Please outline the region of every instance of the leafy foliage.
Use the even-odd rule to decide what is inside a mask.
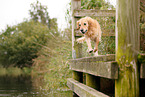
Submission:
[[[81,0],[81,8],[84,9],[114,9],[113,5],[112,5],[108,2],[107,2],[104,0]]]
[[[34,59],[38,57],[38,52],[46,45],[47,41],[52,41],[56,39],[53,37],[57,37],[60,35],[58,29],[57,23],[57,19],[56,18],[50,19],[50,18],[47,11],[47,7],[43,5],[37,0],[37,1],[36,5],[35,3],[31,4],[31,10],[29,10],[30,16],[31,16],[31,20],[27,20],[15,26],[7,26],[6,30],[2,32],[2,33],[0,36],[0,52],[1,56],[0,57],[0,61],[3,65],[5,67],[12,66],[23,67],[27,66],[28,67],[32,66],[33,62],[33,58]],[[48,43],[50,43],[49,46],[51,46],[51,42]]]
[[[44,88],[48,89],[46,90],[50,90],[63,89],[68,87],[66,87],[67,79],[67,78],[71,76],[71,71],[69,69],[68,59],[71,59],[71,41],[67,41],[60,37],[58,37],[58,40],[52,43],[54,45],[50,47],[49,48],[49,43],[42,49],[41,50],[39,53],[40,53],[40,56],[34,60],[35,62],[34,61],[35,66],[34,64],[33,68],[35,72],[36,70],[38,74],[44,74],[44,78],[47,83],[45,87]]]
[[[31,10],[30,8],[29,13],[31,17],[33,20],[38,22],[38,21],[42,23],[43,24],[47,25],[47,23],[49,27],[50,18],[47,11],[47,6],[41,5],[41,3],[37,0],[36,4],[34,3],[31,4]]]
[[[35,21],[35,22],[39,22],[43,24],[48,26],[50,30],[51,29],[56,30],[52,32],[58,32],[57,19],[56,18],[52,18],[52,20],[49,16],[49,14],[47,10],[48,9],[47,6],[43,5],[37,0],[36,3],[31,3],[30,7],[31,5],[31,10],[30,8],[29,13],[31,17],[31,19]]]
[[[9,65],[21,67],[27,66],[31,66],[33,62],[33,59],[37,57],[38,50],[39,51],[42,47],[38,44],[45,45],[48,40],[52,38],[49,32],[49,31],[48,27],[38,22],[37,23],[33,21],[27,21],[22,23],[21,23],[16,26],[10,27],[7,28],[6,32],[0,35],[1,40],[0,41],[1,56],[0,57],[1,61],[5,67],[9,66]]]

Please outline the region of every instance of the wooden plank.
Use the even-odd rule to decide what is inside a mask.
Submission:
[[[115,59],[115,55],[113,54],[110,54],[106,55],[101,55],[94,57],[87,57],[83,58],[73,59],[69,61],[70,66],[70,70],[71,69],[75,71],[83,72],[91,74],[97,76],[99,76],[112,79],[117,79],[118,77],[118,66],[116,62],[114,61]],[[110,62],[105,62],[107,61],[112,61]]]
[[[70,77],[67,81],[67,86],[73,91],[80,97],[110,97],[94,89],[79,82],[71,78]]]
[[[98,76],[111,79],[117,79],[118,77],[118,67],[117,62],[113,61],[109,62],[96,62],[98,61],[94,62],[96,61],[92,62],[82,62],[78,61],[80,62],[74,61],[76,62],[71,62],[70,65],[70,69],[76,71],[82,72],[90,74],[97,76]]]
[[[102,55],[89,57],[79,58],[70,60],[70,62],[90,62],[101,61],[105,62],[103,61],[107,62],[105,61],[115,61],[115,54],[109,54],[105,55]]]
[[[80,17],[89,16],[102,17],[114,17],[115,15],[115,10],[93,10],[81,9],[77,9],[73,11],[73,13],[74,17],[78,17],[76,18]]]

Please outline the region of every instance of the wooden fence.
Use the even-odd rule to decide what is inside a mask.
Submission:
[[[99,93],[100,87],[100,78],[98,77],[102,77],[112,79],[117,79],[118,77],[118,66],[116,61],[115,63],[115,55],[111,54],[113,55],[103,55],[95,57],[90,57],[74,59],[70,60],[70,69],[74,71],[75,72],[73,76],[73,78],[69,78],[67,84],[69,88],[75,92],[75,93],[81,97],[108,97],[108,96],[100,92]],[[86,75],[86,85],[82,84],[81,81],[83,79],[83,75],[80,73],[85,73]]]
[[[115,60],[115,55],[113,54],[110,54],[106,55],[100,55],[96,57],[89,57],[73,59],[69,61],[70,67],[70,69],[74,71],[73,74],[73,78],[69,78],[67,84],[69,88],[73,91],[78,95],[81,97],[109,97],[109,96],[101,92],[100,91],[100,78],[105,78],[113,80],[118,79],[119,68],[117,62]],[[140,62],[140,77],[141,79],[145,79],[145,54],[141,54],[139,59],[142,59],[138,62]],[[86,75],[86,84],[83,84],[83,77],[84,77],[82,73],[85,73]],[[112,95],[111,93],[110,95]]]
[[[138,50],[139,46],[139,39],[138,39],[139,33],[134,32],[136,31],[140,31],[138,29],[138,25],[139,23],[137,19],[139,15],[137,15],[133,14],[135,18],[135,22],[134,20],[133,22],[137,24],[135,25],[130,24],[129,27],[135,27],[129,30],[124,30],[124,32],[128,31],[127,33],[123,34],[122,39],[118,38],[118,35],[121,35],[121,30],[118,30],[122,25],[118,19],[121,14],[123,18],[126,14],[131,15],[138,10],[133,8],[132,13],[126,13],[124,14],[118,13],[123,11],[121,10],[127,10],[127,8],[125,9],[122,7],[119,6],[126,6],[127,5],[120,5],[125,3],[125,4],[129,3],[127,6],[132,6],[129,2],[133,2],[135,8],[138,8],[138,2],[136,2],[140,0],[133,0],[131,1],[127,0],[123,0],[119,2],[118,10],[117,15],[117,25],[119,25],[117,29],[116,40],[117,41],[116,46],[117,50],[117,54],[104,55],[100,55],[96,57],[90,57],[82,58],[82,45],[75,42],[75,38],[76,39],[81,36],[76,29],[76,21],[82,17],[84,16],[109,17],[114,17],[115,15],[115,10],[84,10],[80,9],[81,5],[81,0],[71,0],[72,16],[72,57],[73,59],[69,61],[70,67],[70,68],[73,72],[73,78],[69,78],[67,82],[68,87],[74,92],[73,96],[76,97],[80,96],[81,97],[107,97],[109,96],[101,92],[101,88],[100,83],[101,83],[100,78],[110,79],[111,80],[115,81],[114,88],[115,94],[114,92],[113,96],[120,97],[126,97],[123,95],[134,97],[138,97],[140,92],[139,91],[139,78],[138,74],[140,74],[140,78],[145,80],[145,54],[140,54]],[[126,23],[130,23],[132,22],[132,17],[128,22]],[[121,48],[118,44],[119,41],[122,46]],[[136,38],[137,39],[135,42],[132,38]],[[126,82],[125,78],[126,78],[130,83]],[[125,92],[120,92],[125,88]],[[129,86],[134,88],[130,90]],[[129,29],[126,27],[124,27],[124,29]],[[134,35],[136,36],[131,37],[129,36]],[[112,35],[116,35],[114,33],[114,31]],[[120,81],[124,79],[124,82]],[[104,33],[103,35],[108,35]],[[136,60],[134,61],[132,63],[132,60]],[[126,72],[130,72],[128,73],[126,75]],[[128,59],[128,58],[132,58],[133,59]],[[128,32],[132,31],[132,33]],[[121,43],[122,41],[123,39],[123,43]],[[138,54],[138,58],[137,60],[137,56]],[[132,79],[132,77],[134,78],[136,79]],[[141,68],[139,69],[136,68]]]

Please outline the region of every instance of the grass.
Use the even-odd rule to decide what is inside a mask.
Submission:
[[[53,46],[49,46],[49,45],[41,50],[40,53],[39,57],[38,58],[34,60],[34,66],[33,68],[35,72],[36,70],[39,75],[44,75],[44,80],[46,83],[46,84],[43,88],[47,90],[54,90],[52,91],[57,90],[67,91],[67,89],[68,89],[66,84],[67,82],[67,78],[71,77],[71,73],[72,74],[70,70],[69,71],[69,67],[68,60],[71,59],[71,41],[65,41],[61,40],[63,41],[58,40],[60,41],[56,43],[57,45],[54,49]],[[49,48],[49,49],[46,48],[50,47]],[[52,51],[49,50],[51,49]]]

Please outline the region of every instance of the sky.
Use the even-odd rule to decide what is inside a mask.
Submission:
[[[0,0],[0,32],[1,30],[6,28],[7,24],[13,26],[11,25],[15,25],[19,23],[24,22],[22,21],[26,18],[30,19],[29,11],[30,9],[30,4],[34,2],[36,2],[36,0]],[[68,2],[69,4],[70,0],[38,0],[40,1],[42,5],[46,5],[48,8],[48,10],[50,18],[57,18],[58,20],[58,24],[59,28],[63,28],[62,29],[66,27],[65,19],[65,15],[66,9],[68,6]]]
[[[36,0],[0,0],[0,31],[4,30],[8,24],[9,25],[12,26],[22,22],[25,20],[23,19],[30,19],[29,11],[30,9],[30,4],[36,2]],[[58,26],[61,29],[63,29],[67,27],[67,24],[65,20],[65,13],[68,6],[69,8],[68,3],[72,0],[38,0],[40,1],[42,5],[46,5],[48,8],[48,10],[50,18],[57,18]],[[115,1],[117,0],[109,0],[111,4],[115,5],[116,4]]]

